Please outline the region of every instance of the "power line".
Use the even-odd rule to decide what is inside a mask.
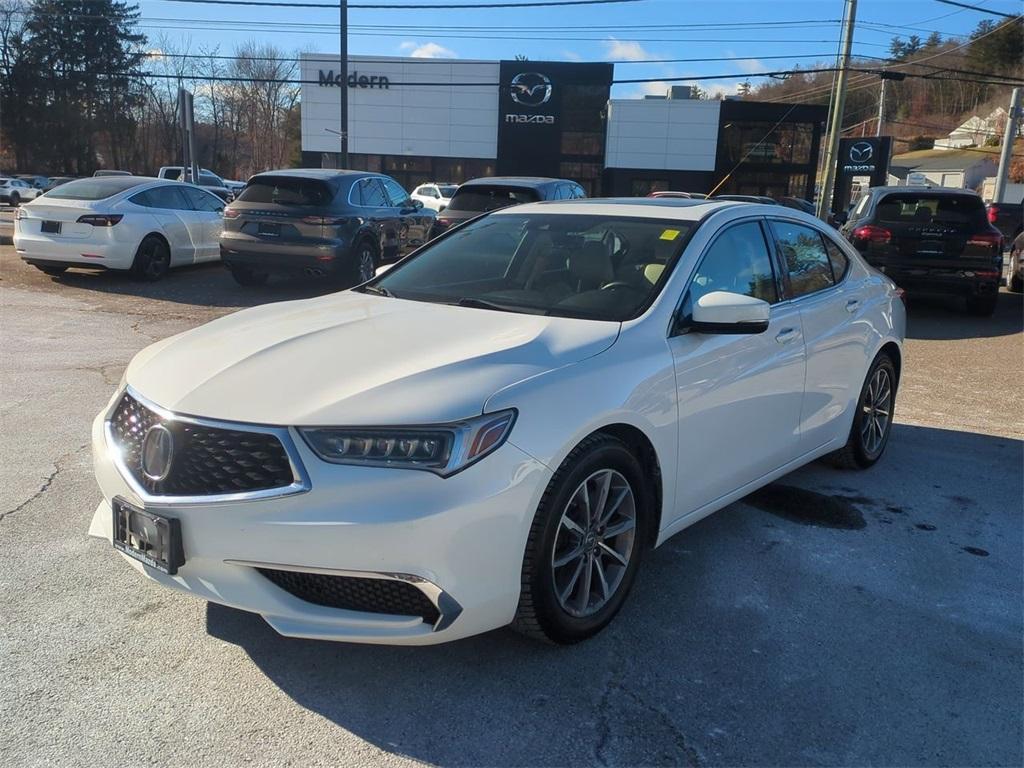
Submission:
[[[935,2],[951,6],[955,6],[964,9],[975,10],[990,15],[1008,18],[1017,18],[1017,15],[992,10],[978,6],[955,1],[956,0],[935,0]]]
[[[374,3],[350,4],[349,9],[398,10],[407,10],[494,9],[566,6],[585,6],[644,2],[646,0],[529,0],[521,3],[507,2],[490,2],[463,4],[448,3],[444,4],[386,4]],[[221,5],[308,8],[324,8],[337,9],[337,4],[296,2],[280,2],[269,0],[165,0],[169,2]]]

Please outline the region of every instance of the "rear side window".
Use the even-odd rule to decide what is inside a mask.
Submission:
[[[374,177],[363,179],[357,182],[353,190],[351,197],[353,203],[359,205],[370,207],[387,207],[389,203],[379,179]]]
[[[879,200],[876,207],[876,219],[882,224],[911,224],[916,223],[939,224],[963,228],[983,228],[987,220],[984,205],[981,199],[974,195],[939,195],[901,193],[887,195]]]
[[[830,259],[825,247],[821,234],[815,229],[791,222],[775,220],[771,224],[788,272],[792,294],[794,298],[810,294],[832,286],[835,282]]]
[[[486,212],[519,204],[538,201],[540,197],[535,190],[526,188],[475,185],[470,187],[462,187],[457,190],[448,207],[451,211]]]
[[[839,246],[828,237],[823,237],[832,269],[834,279],[836,283],[840,282],[845,275],[849,264],[848,258]]]
[[[254,177],[238,196],[237,201],[250,203],[298,206],[320,207],[328,205],[334,197],[331,188],[326,182],[320,180],[281,176],[279,177]]]
[[[144,183],[146,180],[133,177],[97,177],[70,181],[46,193],[46,197],[54,199],[89,200],[99,200],[107,198]]]
[[[750,296],[772,303],[777,302],[778,297],[772,261],[760,225],[756,222],[746,222],[729,227],[717,237],[705,255],[691,283],[690,298],[694,302],[702,296],[713,291],[725,291]]]
[[[130,198],[131,202],[141,206],[169,210],[191,210],[192,206],[188,202],[183,194],[184,190],[176,186],[167,185],[152,188],[144,191]]]

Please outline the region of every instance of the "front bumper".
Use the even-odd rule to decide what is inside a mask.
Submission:
[[[93,517],[89,534],[112,541],[111,499],[116,496],[181,521],[185,564],[171,577],[125,556],[125,560],[151,580],[214,602],[260,614],[280,634],[297,637],[358,642],[421,645],[444,642],[504,626],[512,620],[518,602],[523,554],[533,514],[552,473],[547,468],[509,443],[465,471],[444,479],[428,472],[330,465],[316,458],[297,434],[294,445],[309,476],[310,491],[275,497],[225,502],[212,499],[184,504],[168,504],[142,498],[119,472],[105,433],[106,410],[93,424],[93,451],[96,476],[104,497]],[[411,582],[438,607],[438,620],[431,624],[414,617],[330,608],[300,599],[259,573],[258,568]]]

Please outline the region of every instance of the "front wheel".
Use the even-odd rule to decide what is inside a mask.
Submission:
[[[137,278],[149,282],[155,282],[163,278],[168,272],[170,265],[170,252],[167,243],[161,238],[154,235],[148,235],[141,243],[137,251],[131,267],[131,272]]]
[[[892,427],[897,380],[894,363],[888,354],[882,353],[875,360],[862,387],[848,440],[844,447],[826,456],[826,460],[834,466],[844,469],[866,469],[875,464],[884,452]]]
[[[541,500],[530,531],[523,563],[520,600],[512,628],[524,634],[558,644],[573,644],[594,635],[610,623],[624,603],[635,578],[646,542],[650,516],[650,497],[641,464],[624,443],[609,435],[597,434],[586,439],[572,451],[551,480]]]
[[[18,207],[20,204],[20,196],[16,193],[12,193],[9,199],[9,203],[11,207]]]
[[[1020,257],[1019,253],[1012,253],[1010,259],[1009,272],[1009,276],[1007,280],[1007,287],[1010,292],[1021,293],[1024,287],[1021,275],[1019,271],[1019,261]]]

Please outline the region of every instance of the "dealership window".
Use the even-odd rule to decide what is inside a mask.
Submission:
[[[730,163],[769,164],[806,164],[811,162],[811,149],[814,133],[814,124],[806,123],[734,122],[722,126],[720,141],[725,153],[725,160]]]

